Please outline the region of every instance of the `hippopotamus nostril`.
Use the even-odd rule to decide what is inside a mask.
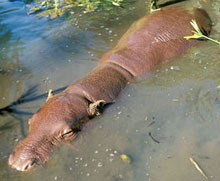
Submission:
[[[25,164],[23,168],[25,168],[22,170],[27,171],[30,166],[31,166],[33,162],[32,163],[28,163],[25,167]]]
[[[29,170],[34,166],[35,162],[34,160],[30,159],[31,160],[27,160],[23,162],[18,163],[15,165],[13,165],[13,167],[20,171],[28,171]]]
[[[27,164],[24,168],[24,171],[28,170],[28,168],[30,165],[31,164]]]
[[[23,171],[27,171],[30,170],[33,166],[34,168],[34,166],[36,162],[36,160],[34,159],[30,159],[32,160],[29,160],[25,163],[23,167]],[[25,165],[26,165],[26,166],[25,167]]]

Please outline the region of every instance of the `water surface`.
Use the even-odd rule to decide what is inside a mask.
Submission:
[[[27,114],[8,114],[0,117],[0,180],[37,180],[120,180],[142,180],[165,181],[176,180],[180,181],[191,180],[195,181],[206,180],[195,168],[188,158],[193,157],[199,164],[210,180],[219,180],[220,174],[218,170],[220,162],[220,137],[219,133],[220,127],[220,91],[217,87],[220,83],[219,67],[220,47],[210,42],[203,42],[198,46],[190,49],[187,53],[170,63],[161,66],[146,78],[128,86],[122,93],[116,103],[105,110],[104,114],[94,119],[75,141],[68,145],[63,145],[56,149],[51,159],[45,166],[41,166],[28,173],[20,173],[8,167],[7,162],[8,156],[16,144],[27,135],[27,120],[46,100],[40,99],[17,106],[17,110],[25,112]],[[45,18],[38,18],[26,15],[27,11],[24,2],[0,0],[0,107],[7,106],[32,87],[36,87],[35,95],[45,94],[50,88],[55,89],[63,87],[84,76],[96,66],[100,56],[115,44],[119,38],[126,30],[132,21],[142,16],[146,11],[146,5],[144,1],[140,0],[128,7],[129,11],[119,10],[113,13],[101,12],[90,15],[82,14],[80,10],[74,9],[61,18],[52,21]],[[219,2],[216,0],[202,5],[202,1],[182,3],[189,7],[194,6],[206,8],[214,22],[212,37],[219,39],[220,19]],[[120,158],[120,154],[128,154],[132,160],[131,164],[124,163]],[[157,143],[150,137],[149,133],[159,142]]]

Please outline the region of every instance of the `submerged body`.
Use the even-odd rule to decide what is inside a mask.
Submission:
[[[103,55],[98,66],[88,75],[72,84],[67,89],[60,93],[51,97],[39,111],[35,113],[29,121],[29,135],[17,145],[10,157],[8,163],[14,168],[21,171],[26,171],[31,169],[35,164],[43,164],[48,160],[51,153],[55,146],[62,142],[72,140],[86,122],[92,117],[99,114],[99,110],[103,105],[114,102],[119,94],[129,82],[142,75],[150,71],[159,64],[165,62],[182,53],[197,42],[196,40],[185,40],[184,37],[192,34],[193,27],[190,24],[190,20],[195,19],[200,28],[204,33],[209,34],[211,30],[211,21],[206,12],[200,9],[195,9],[192,12],[180,7],[172,7],[163,9],[142,18],[133,24],[120,40],[114,48]]]

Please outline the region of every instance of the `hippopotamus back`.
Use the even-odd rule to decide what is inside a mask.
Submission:
[[[157,65],[162,62],[165,62],[178,55],[185,51],[188,48],[197,42],[193,40],[188,40],[184,39],[184,36],[192,35],[192,26],[190,23],[192,19],[196,20],[201,30],[203,30],[206,34],[210,33],[211,29],[211,21],[207,13],[203,9],[196,8],[192,11],[187,10],[181,7],[172,7],[170,8],[165,8],[146,16],[135,22],[123,36],[115,47],[104,55],[101,60],[101,62],[109,62],[114,63],[122,67],[127,70],[135,77],[136,77],[148,72]]]

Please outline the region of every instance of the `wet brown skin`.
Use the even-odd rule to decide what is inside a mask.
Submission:
[[[29,135],[15,147],[14,151],[9,157],[8,164],[12,167],[20,171],[25,171],[29,170],[38,164],[39,165],[46,163],[49,159],[49,157],[54,148],[60,143],[74,139],[75,135],[81,130],[83,126],[89,119],[97,114],[98,109],[100,105],[114,102],[119,94],[129,82],[153,69],[159,64],[167,61],[179,55],[199,41],[195,40],[184,40],[184,36],[192,35],[193,28],[190,24],[191,19],[195,19],[204,33],[209,34],[211,30],[211,21],[206,12],[201,9],[196,9],[189,11],[181,7],[172,7],[160,10],[144,17],[134,23],[122,37],[114,48],[106,53],[102,58],[98,66],[89,74],[71,85],[64,91],[50,98],[33,116],[29,121]],[[91,112],[90,108],[93,103],[96,107]],[[96,105],[96,102],[102,100],[101,103]]]

